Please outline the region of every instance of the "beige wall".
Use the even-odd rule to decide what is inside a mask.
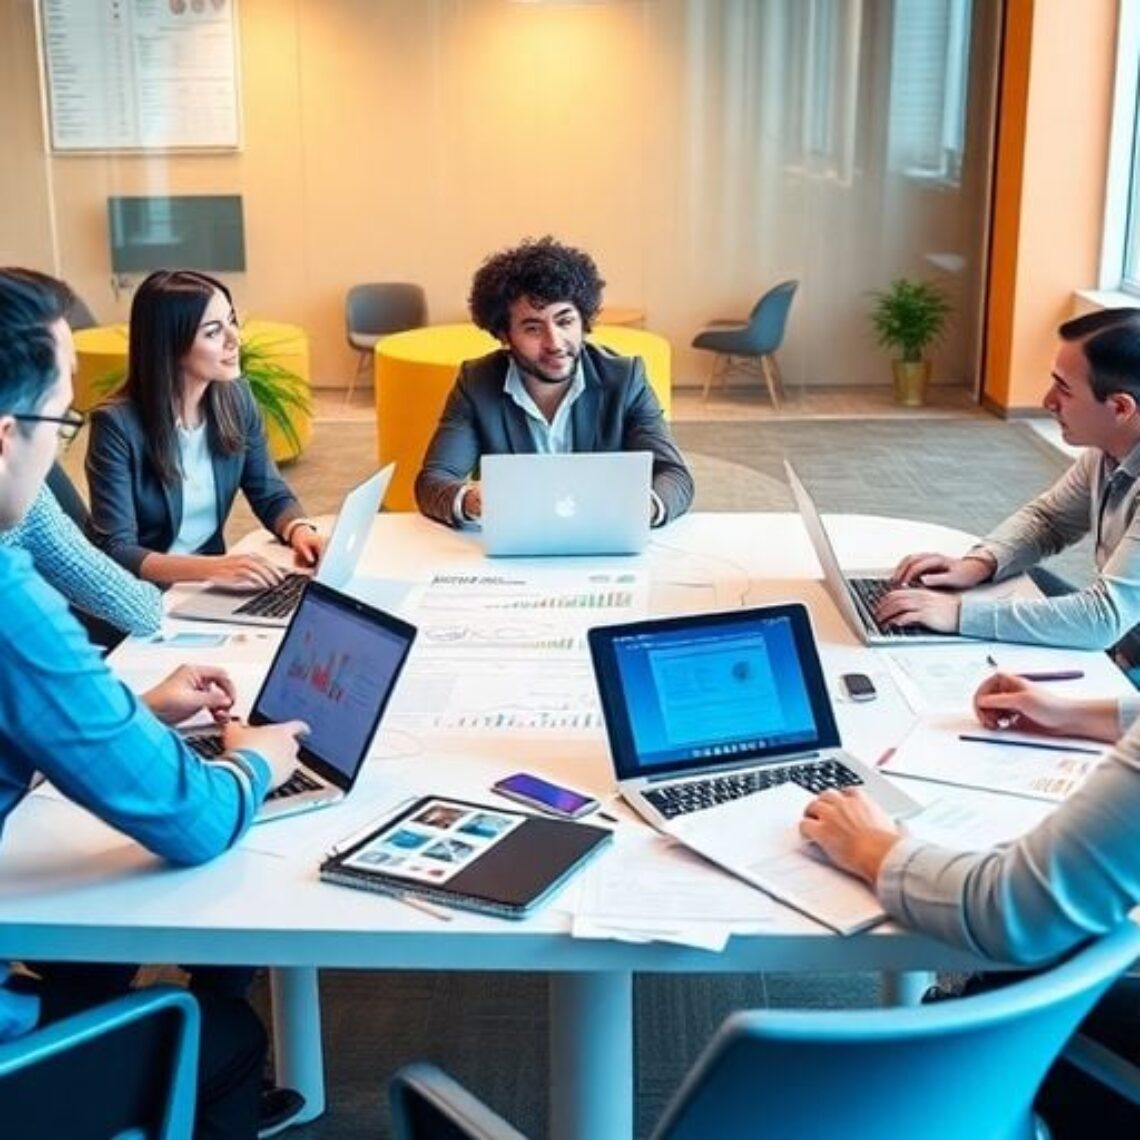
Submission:
[[[644,307],[648,325],[674,345],[674,379],[697,383],[709,365],[688,343],[707,319],[745,314],[762,291],[787,276],[801,281],[781,362],[787,383],[887,382],[887,360],[867,332],[868,292],[899,272],[932,274],[930,253],[963,253],[968,280],[952,283],[965,311],[978,291],[984,187],[932,193],[897,173],[884,174],[890,26],[888,5],[865,6],[858,162],[847,180],[789,156],[780,100],[796,99],[796,72],[774,35],[796,17],[795,5],[735,0],[616,0],[602,4],[517,4],[502,0],[239,0],[245,146],[237,154],[45,156],[40,125],[32,0],[0,0],[0,125],[5,128],[8,203],[0,218],[0,258],[56,270],[73,282],[103,322],[126,318],[130,292],[115,295],[108,263],[105,199],[112,194],[240,193],[244,196],[248,271],[229,280],[244,314],[300,323],[310,334],[316,383],[343,384],[355,366],[343,334],[343,293],[357,281],[411,279],[425,285],[432,321],[463,319],[470,276],[486,252],[545,231],[591,249],[607,279],[609,303]],[[971,380],[973,331],[967,311],[938,361],[942,378]]]
[[[1016,412],[1037,408],[1044,393],[1055,348],[1057,325],[1072,315],[1074,289],[1094,286],[1098,277],[1115,52],[1117,0],[1010,0],[1007,16],[1006,54],[1000,125],[994,244],[989,305],[989,328],[984,390],[987,403]]]

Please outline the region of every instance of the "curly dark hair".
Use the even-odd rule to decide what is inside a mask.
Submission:
[[[602,289],[605,285],[592,258],[585,252],[559,243],[550,234],[538,239],[526,239],[519,246],[493,254],[484,261],[474,276],[468,301],[474,324],[497,337],[505,336],[510,326],[510,305],[521,298],[528,298],[537,308],[564,301],[572,303],[580,315],[585,331],[589,332],[601,306]]]

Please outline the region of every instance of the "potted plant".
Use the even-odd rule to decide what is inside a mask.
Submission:
[[[892,362],[896,401],[907,406],[923,405],[926,387],[931,374],[931,361],[925,357],[927,350],[941,338],[951,311],[950,300],[939,287],[928,282],[896,278],[888,289],[873,292],[874,303],[870,315],[872,326],[880,346],[900,351],[901,356]]]
[[[298,457],[312,435],[312,408],[309,384],[300,374],[288,367],[287,360],[296,347],[291,342],[279,341],[268,335],[243,336],[240,347],[241,372],[262,412],[271,454],[279,462],[287,462]],[[91,386],[95,403],[104,401],[124,384],[126,377],[125,365],[105,371]]]

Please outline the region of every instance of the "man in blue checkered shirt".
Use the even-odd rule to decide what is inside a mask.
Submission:
[[[260,727],[225,724],[226,755],[220,763],[204,763],[168,727],[205,709],[224,722],[234,697],[232,683],[220,668],[184,666],[140,698],[115,679],[59,595],[38,576],[27,553],[0,546],[0,596],[5,600],[0,630],[0,828],[28,792],[37,769],[65,795],[168,861],[186,866],[207,861],[227,850],[242,836],[268,790],[285,780],[293,769],[300,722]],[[16,526],[34,499],[55,457],[59,435],[79,419],[71,409],[74,348],[65,315],[72,295],[60,282],[27,270],[0,270],[0,531]],[[256,1132],[265,1037],[259,1022],[244,1000],[219,994],[198,994],[202,1009],[197,1136],[252,1137]],[[0,963],[0,1040],[8,1039],[109,996],[106,978],[123,977],[122,971],[77,967],[44,970],[41,979],[13,975]]]

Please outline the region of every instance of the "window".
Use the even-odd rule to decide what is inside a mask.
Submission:
[[[1103,290],[1118,290],[1140,295],[1140,128],[1140,0],[1120,0],[1114,102],[1106,186],[1104,229],[1099,287]]]

